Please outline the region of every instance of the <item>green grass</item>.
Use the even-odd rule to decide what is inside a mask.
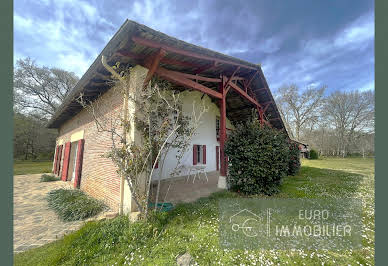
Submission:
[[[58,216],[64,221],[70,221],[83,220],[96,215],[107,208],[104,203],[91,197],[87,195],[82,191],[77,189],[64,189],[63,188],[50,191],[47,196],[48,206],[53,209]]]
[[[50,173],[52,170],[52,161],[44,161],[40,162],[28,161],[15,161],[14,164],[14,175],[35,174],[46,173]]]
[[[199,265],[212,265],[220,263],[222,265],[267,265],[271,264],[308,265],[355,265],[359,263],[365,265],[374,265],[374,161],[370,159],[353,159],[322,159],[311,161],[307,160],[303,161],[301,172],[295,176],[285,178],[281,191],[276,197],[291,198],[320,197],[324,196],[347,197],[362,197],[364,204],[364,216],[363,249],[359,250],[338,252],[329,251],[279,250],[229,250],[220,248],[218,240],[218,199],[225,197],[238,197],[236,193],[220,192],[192,203],[179,205],[171,212],[155,214],[148,223],[141,222],[131,223],[124,217],[118,217],[112,220],[88,223],[78,231],[67,235],[62,239],[44,246],[15,255],[15,265],[111,265],[115,263],[119,265],[125,264],[140,265],[174,265],[177,256],[189,252]]]

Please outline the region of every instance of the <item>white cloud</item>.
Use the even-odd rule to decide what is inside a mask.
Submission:
[[[49,19],[32,18],[27,15],[15,12],[14,15],[14,26],[15,36],[29,42],[28,47],[20,43],[15,43],[15,50],[20,58],[29,56],[36,59],[37,63],[48,66],[57,66],[73,72],[80,76],[85,72],[94,59],[89,56],[97,56],[98,50],[106,44],[112,35],[98,32],[99,36],[106,42],[101,44],[100,48],[92,44],[92,40],[88,39],[91,35],[87,26],[94,22],[102,23],[112,27],[113,25],[105,19],[101,19],[99,12],[95,7],[88,3],[83,1],[65,0],[55,2],[56,5],[54,10],[52,10],[53,18]],[[73,20],[69,23],[67,19],[70,13]]]

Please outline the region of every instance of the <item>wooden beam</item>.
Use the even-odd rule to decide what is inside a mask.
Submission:
[[[237,76],[235,76],[231,79],[233,80],[231,81],[238,80],[244,81],[245,79],[245,78]]]
[[[218,61],[215,61],[209,64],[207,64],[198,68],[198,69],[194,71],[195,74],[199,74],[210,69],[218,66],[221,65]]]
[[[162,58],[161,61],[161,63],[173,65],[185,67],[194,68],[198,68],[199,66],[199,65],[194,63],[183,61],[178,60],[174,59],[166,58]]]
[[[143,88],[145,88],[148,84],[155,72],[158,67],[159,64],[161,59],[167,55],[166,51],[162,49],[161,49],[151,58],[149,58],[149,61],[144,63],[147,65],[149,65],[148,69],[149,69],[143,84]]]
[[[259,72],[259,70],[255,71],[255,72],[249,80],[250,81],[247,81],[246,87],[249,87],[254,78]]]
[[[234,71],[227,81],[224,85],[225,91],[226,89],[225,93],[227,94],[229,90],[229,85],[230,87],[229,83],[232,83],[232,79],[237,72],[240,68],[239,65]]]
[[[217,82],[215,83],[221,82],[221,79],[219,78],[214,78],[204,77],[202,76],[189,74],[183,73],[177,72],[184,77],[191,79],[204,81],[211,82]]]
[[[136,60],[142,60],[146,57],[144,55],[140,54],[133,53],[125,50],[119,50],[115,53],[122,56],[129,57]]]
[[[173,59],[164,57],[160,61],[160,63],[168,64],[186,67],[194,68],[198,68],[202,65],[200,65],[194,63],[183,61]],[[137,61],[144,61],[147,57],[143,54],[138,54],[130,52],[123,50],[121,50],[116,52],[118,54],[125,57],[128,57]]]
[[[264,103],[263,106],[264,106],[263,113],[265,113],[268,108],[272,103],[272,102],[269,103],[265,105]]]
[[[189,88],[197,90],[213,97],[220,99],[222,98],[222,94],[207,87],[189,79],[182,75],[183,73],[178,72],[165,69],[161,67],[159,67],[155,70],[155,74],[156,74],[162,78],[163,78],[179,85]]]
[[[222,83],[219,83],[219,90],[222,97],[219,101],[220,111],[220,140],[219,138],[220,146],[220,165],[221,163],[220,172],[220,176],[226,177],[227,171],[227,162],[225,154],[226,129],[226,93],[225,89],[224,82],[220,82]]]
[[[231,83],[229,84],[231,88],[232,88],[238,93],[246,99],[248,100],[256,106],[260,106],[260,104],[254,99],[250,96],[243,90],[236,85],[237,84]]]
[[[204,60],[213,62],[216,61],[223,64],[231,65],[235,66],[239,66],[246,69],[257,70],[258,68],[259,67],[255,67],[249,66],[231,61],[208,56],[178,48],[174,47],[154,41],[142,38],[143,37],[134,36],[131,40],[137,44],[153,48],[163,49],[167,51],[168,52],[170,52],[186,56]]]

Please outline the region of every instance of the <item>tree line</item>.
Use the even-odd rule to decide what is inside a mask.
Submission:
[[[275,100],[287,130],[291,138],[308,144],[322,155],[329,156],[342,156],[357,155],[368,156],[374,154],[374,92],[357,90],[351,91],[335,91],[328,94],[326,86],[301,89],[295,85],[284,85],[275,92]],[[69,72],[62,69],[53,67],[39,66],[31,58],[26,58],[17,60],[14,71],[14,159],[52,159],[57,131],[52,129],[47,129],[45,125],[75,85],[79,79],[73,72]]]
[[[326,86],[318,87],[309,87],[305,89],[301,89],[295,85],[285,85],[278,89],[275,94],[276,103],[281,114],[290,137],[296,140],[307,144],[318,151],[320,155],[329,156],[374,156],[374,114],[375,98],[374,91],[348,90],[350,91],[333,91],[328,94]]]

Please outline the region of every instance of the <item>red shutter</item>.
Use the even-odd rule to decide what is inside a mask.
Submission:
[[[53,173],[56,174],[57,172],[57,164],[59,151],[59,147],[57,144],[55,151],[54,160],[53,167],[54,165],[53,169]]]
[[[219,168],[219,146],[216,146],[216,169],[218,172]]]
[[[62,153],[63,149],[63,145],[60,145],[59,147],[59,151],[57,163],[57,173],[55,173],[59,176],[61,168]]]
[[[198,147],[197,145],[193,145],[193,165],[197,165],[198,160],[197,155],[197,147]]]
[[[71,144],[72,143],[68,142],[65,144],[65,148],[63,164],[62,177],[61,176],[62,181],[66,181],[68,176],[68,172],[69,162],[70,154]]]
[[[79,140],[77,145],[78,145],[76,157],[76,165],[74,183],[74,188],[79,188],[80,186],[81,177],[82,169],[83,156],[84,146],[84,139],[80,139],[82,140]]]
[[[206,145],[202,145],[203,149],[203,162],[201,163],[206,164]]]

